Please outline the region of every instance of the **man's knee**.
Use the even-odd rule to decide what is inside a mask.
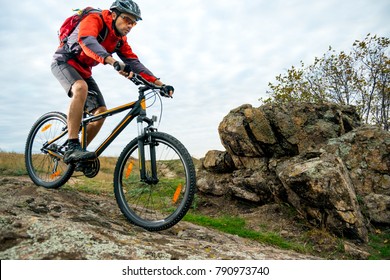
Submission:
[[[73,97],[77,97],[86,98],[88,93],[88,87],[87,83],[83,80],[78,80],[72,85],[71,92],[72,90],[72,95]]]

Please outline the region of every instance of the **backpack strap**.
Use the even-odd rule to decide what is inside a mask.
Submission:
[[[106,38],[108,34],[108,29],[103,18],[102,14],[100,14],[100,18],[102,19],[103,27],[101,31],[99,33],[97,39],[99,43],[103,42]]]
[[[102,18],[103,27],[101,31],[100,31],[98,36],[97,39],[98,42],[101,43],[105,40],[107,36],[109,31],[107,27],[103,18],[102,14],[100,14],[101,20]],[[119,51],[123,44],[123,40],[121,39],[120,39],[117,44],[114,50],[115,53]]]
[[[119,51],[119,50],[122,46],[123,45],[123,41],[124,40],[120,39],[117,44],[114,51],[115,53]]]

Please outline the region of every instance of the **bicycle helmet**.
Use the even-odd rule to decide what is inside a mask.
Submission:
[[[141,16],[141,12],[138,6],[134,1],[130,0],[117,0],[111,5],[110,9],[111,11],[115,10],[120,12],[121,13],[127,13],[132,15],[136,17],[136,20],[142,20]]]

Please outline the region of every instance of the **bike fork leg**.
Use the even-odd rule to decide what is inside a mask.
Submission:
[[[138,141],[139,161],[140,169],[140,173],[141,179],[142,181],[154,184],[158,182],[157,171],[156,156],[156,152],[155,143],[150,139],[149,138],[147,142],[142,136]],[[147,152],[145,147],[148,147],[150,159],[148,163],[150,169],[148,174],[147,170],[146,161],[145,156]]]
[[[139,161],[139,165],[141,181],[145,181],[147,178],[146,174],[145,157],[145,152],[144,141],[143,137],[141,137],[138,139],[138,143]]]
[[[150,141],[149,145],[150,149],[151,171],[152,178],[155,183],[159,182],[158,181],[157,174],[156,157],[156,147],[154,142],[151,138]]]

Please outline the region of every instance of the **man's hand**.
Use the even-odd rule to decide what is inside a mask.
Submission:
[[[161,86],[164,92],[171,97],[172,97],[174,92],[174,88],[172,86],[164,84],[161,80],[157,79],[154,83],[155,85],[160,86]]]
[[[115,61],[113,64],[113,66],[119,73],[120,74],[130,79],[133,77],[133,71],[132,73],[130,65],[127,65],[122,62],[118,61]]]
[[[174,92],[174,87],[169,85],[164,85],[162,86],[165,93],[167,93],[171,98]]]

